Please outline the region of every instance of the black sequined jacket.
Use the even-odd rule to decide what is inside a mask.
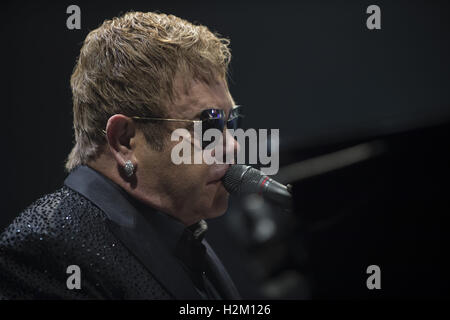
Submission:
[[[201,295],[195,288],[191,279],[176,257],[161,243],[154,228],[114,185],[90,168],[81,166],[70,174],[62,188],[51,194],[42,197],[22,212],[0,236],[0,298],[5,299],[202,299]],[[238,299],[239,295],[226,270],[207,242],[203,240],[212,272],[221,295],[224,299]],[[70,273],[67,268],[72,265],[79,266],[81,281],[81,289],[69,288],[67,284]]]

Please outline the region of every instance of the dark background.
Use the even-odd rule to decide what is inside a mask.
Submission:
[[[0,220],[2,230],[20,212],[40,196],[53,191],[61,185],[66,175],[63,165],[73,143],[70,84],[69,79],[84,38],[104,20],[131,10],[171,13],[193,22],[201,23],[231,40],[232,55],[230,89],[237,103],[246,106],[246,126],[256,128],[279,128],[281,137],[280,163],[284,165],[376,138],[385,142],[389,151],[385,157],[296,184],[297,215],[286,215],[271,208],[266,216],[276,228],[270,239],[256,241],[251,235],[261,218],[251,218],[238,200],[233,199],[227,216],[210,222],[209,236],[245,298],[316,298],[449,297],[450,276],[446,274],[448,193],[448,122],[450,118],[449,5],[444,1],[281,1],[220,1],[33,2],[19,1],[2,4],[2,128],[5,132],[2,149],[3,197]],[[380,265],[382,272],[382,289],[376,292],[366,289],[366,267],[371,264]],[[71,3],[81,7],[81,30],[68,30],[66,9]],[[366,9],[371,3],[381,7],[381,30],[368,30]]]

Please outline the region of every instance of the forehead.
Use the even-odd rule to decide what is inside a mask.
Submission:
[[[194,80],[183,81],[181,77],[176,77],[174,83],[174,89],[176,93],[174,103],[168,107],[169,114],[173,117],[187,119],[194,119],[202,110],[212,108],[223,109],[227,115],[234,105],[234,101],[229,91],[225,80],[219,78],[212,83],[208,84],[202,81]]]

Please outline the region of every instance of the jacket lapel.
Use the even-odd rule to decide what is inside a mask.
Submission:
[[[218,289],[220,287],[224,300],[240,300],[241,298],[235,285],[222,263],[208,243],[204,239],[203,243],[206,247],[207,259],[211,267],[211,270],[215,278],[219,283]]]
[[[176,258],[172,256],[169,252],[155,235],[155,233],[145,219],[138,217],[136,223],[132,229],[126,226],[121,226],[111,221],[109,224],[111,230],[115,235],[146,267],[159,282],[177,299],[201,299],[201,297],[195,289],[193,283]]]
[[[65,180],[65,185],[84,196],[92,202],[104,212],[109,219],[108,224],[110,229],[113,233],[165,288],[177,299],[202,299],[196,290],[192,281],[189,276],[177,260],[157,237],[156,233],[152,227],[138,211],[128,200],[122,189],[96,171],[86,166],[80,166],[71,173]]]

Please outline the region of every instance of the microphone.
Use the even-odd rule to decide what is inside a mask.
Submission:
[[[291,209],[292,205],[292,196],[290,186],[286,186],[272,179],[265,175],[260,171],[252,167],[244,165],[232,165],[227,171],[222,179],[223,185],[228,192],[233,195],[241,195],[253,193],[258,193],[271,202],[280,206],[286,209]]]

